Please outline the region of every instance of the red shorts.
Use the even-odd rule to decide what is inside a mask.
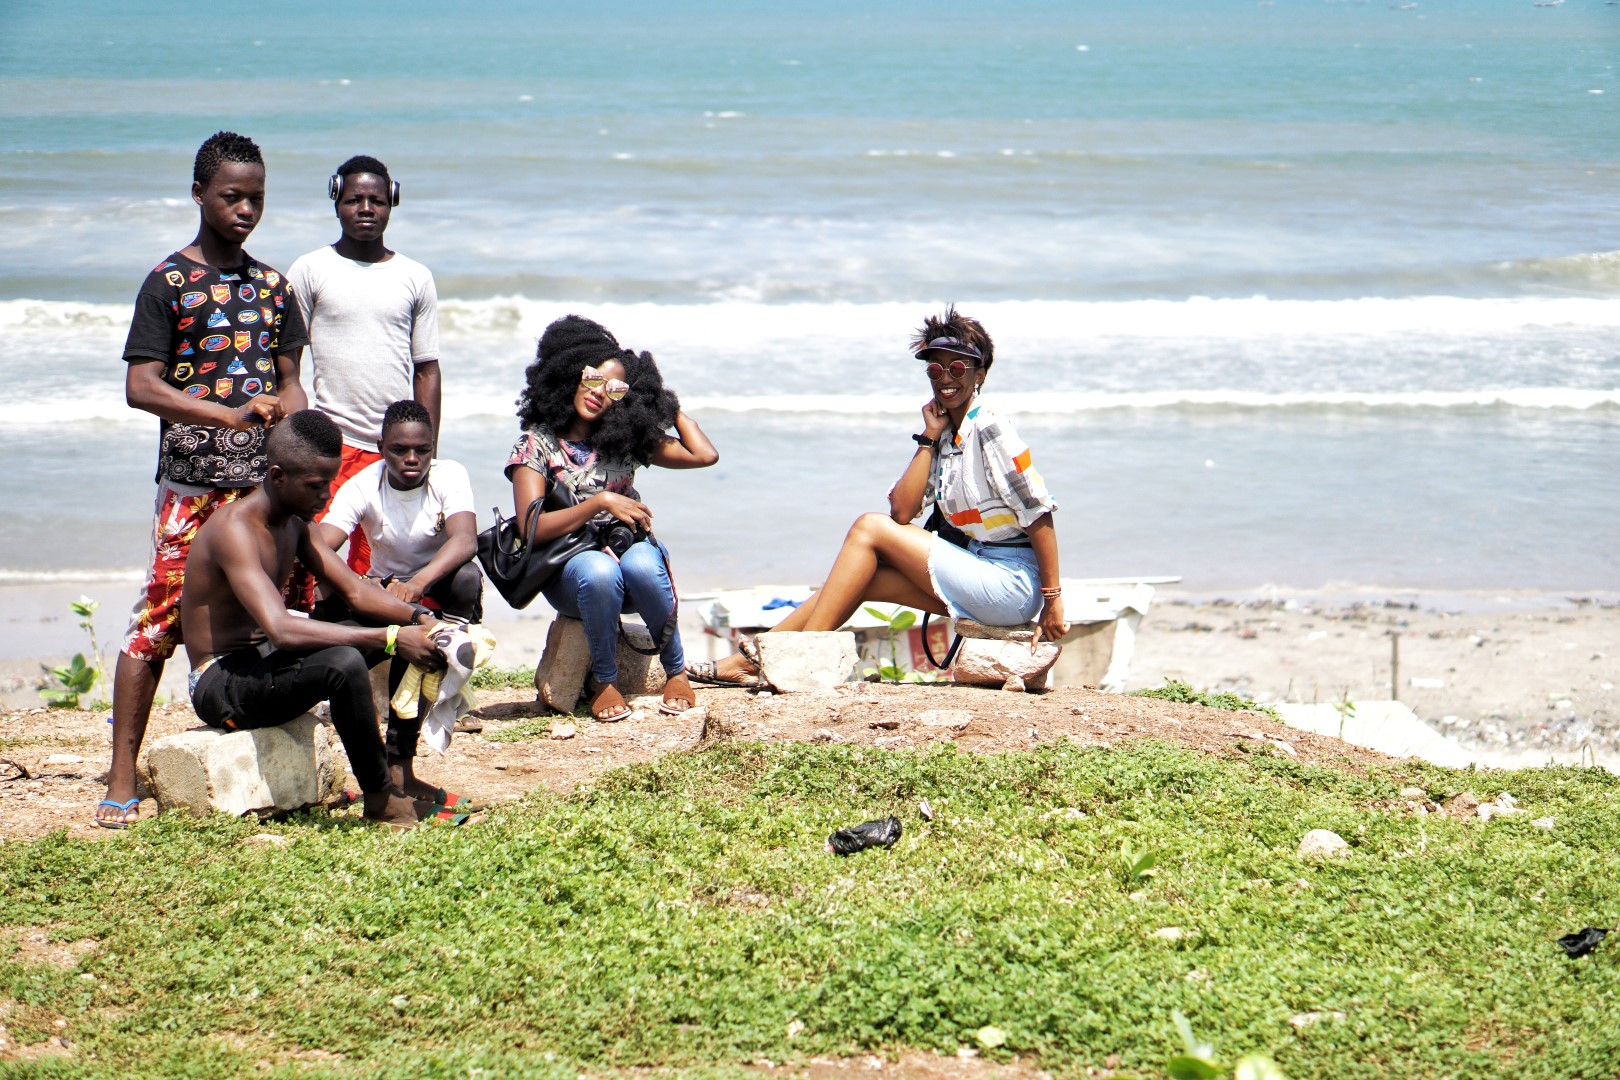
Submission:
[[[381,459],[380,453],[352,447],[345,443],[342,448],[341,465],[328,494],[328,506],[338,490],[348,480],[365,468]],[[370,568],[371,552],[369,543],[362,529],[358,526],[350,533],[347,564],[359,576],[366,576]],[[327,510],[323,508],[316,521],[324,520]]]
[[[341,463],[328,494],[327,507],[338,490],[346,481],[371,464],[381,459],[380,453],[353,447],[345,443],[342,448]],[[316,582],[314,576],[296,561],[286,594],[289,607],[308,612],[314,605]],[[350,533],[346,563],[359,576],[366,577],[371,565],[371,548],[362,528],[358,526]],[[323,520],[327,512],[324,508],[316,518],[317,522]]]
[[[168,659],[183,640],[181,630],[181,593],[189,548],[201,525],[219,508],[252,492],[253,487],[206,489],[197,494],[186,494],[165,480],[158,485],[154,514],[152,567],[132,612],[132,618],[122,646],[122,652],[142,661],[159,662]]]

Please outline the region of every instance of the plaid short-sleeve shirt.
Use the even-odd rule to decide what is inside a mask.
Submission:
[[[971,538],[986,542],[1002,542],[1022,539],[1030,523],[1058,508],[1033,463],[1030,448],[1021,440],[1010,423],[981,403],[968,410],[960,430],[943,437],[924,498],[924,510],[937,501],[947,519]]]

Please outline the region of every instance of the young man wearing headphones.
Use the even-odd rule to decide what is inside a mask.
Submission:
[[[309,331],[315,407],[334,419],[343,435],[342,464],[331,489],[334,493],[350,477],[377,460],[384,413],[393,401],[412,398],[424,407],[438,436],[441,394],[436,287],[431,272],[423,265],[388,248],[383,241],[392,208],[400,202],[400,187],[380,160],[360,154],[343,163],[328,182],[341,232],[337,242],[305,254],[294,262],[287,277]],[[370,548],[358,527],[350,536],[347,564],[363,577],[370,566]],[[294,581],[294,592],[308,608],[314,581]]]

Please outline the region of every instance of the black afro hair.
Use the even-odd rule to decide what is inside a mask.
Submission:
[[[621,465],[647,465],[673,425],[680,406],[675,394],[665,388],[652,354],[621,348],[615,337],[598,323],[570,314],[549,324],[539,341],[536,358],[526,369],[526,386],[517,403],[519,419],[525,429],[544,430],[560,438],[574,422],[574,398],[584,368],[615,360],[624,366],[630,389],[624,398],[605,411],[590,443],[602,460]]]

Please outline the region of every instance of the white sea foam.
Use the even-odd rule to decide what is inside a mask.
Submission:
[[[1238,390],[1173,390],[1117,393],[1094,391],[1019,393],[998,392],[993,395],[994,408],[1007,415],[1062,416],[1118,410],[1330,410],[1343,411],[1431,409],[1436,410],[1481,410],[1492,409],[1588,411],[1620,408],[1620,390],[1584,390],[1546,387],[1470,391],[1269,393]],[[694,413],[767,414],[824,414],[854,418],[915,415],[920,403],[916,393],[888,394],[859,393],[785,394],[683,395],[682,406]],[[445,394],[444,412],[450,419],[511,418],[516,390],[510,392]]]
[[[1031,395],[997,395],[1000,409],[1021,414],[1066,414],[1125,409],[1429,409],[1608,410],[1620,405],[1620,393],[1606,364],[1613,329],[1620,328],[1620,300],[1577,298],[1476,299],[1441,297],[1324,301],[1194,298],[1182,301],[963,301],[963,307],[994,329],[1000,357],[1035,358],[1054,366],[1049,390]],[[450,418],[511,417],[522,366],[547,323],[570,311],[601,320],[625,343],[657,352],[690,408],[733,413],[912,414],[915,394],[882,361],[903,357],[906,333],[943,301],[767,304],[743,297],[704,304],[588,303],[507,296],[476,300],[446,299],[441,306],[442,343],[458,374],[446,380],[445,413]],[[151,424],[125,404],[117,368],[104,366],[119,352],[129,315],[127,305],[66,301],[0,300],[0,360],[12,382],[0,403],[0,429],[83,423]],[[106,378],[63,380],[57,371],[104,370]]]
[[[1553,297],[1469,298],[1446,296],[1333,300],[1284,300],[1255,297],[1220,299],[1197,296],[1182,300],[1075,301],[1051,300],[959,302],[1003,337],[1085,339],[1116,336],[1156,338],[1256,338],[1281,335],[1313,337],[1419,333],[1468,335],[1536,328],[1620,328],[1620,298]],[[944,301],[936,298],[864,304],[845,302],[767,304],[739,298],[707,303],[604,303],[505,296],[484,299],[441,299],[441,321],[447,332],[535,332],[566,311],[588,314],[618,329],[622,325],[668,333],[699,332],[710,341],[768,341],[794,326],[815,326],[817,336],[889,338]],[[17,299],[0,301],[0,333],[95,328],[123,331],[129,325],[129,304]],[[1537,262],[1542,267],[1584,266],[1611,269],[1620,284],[1620,252]]]
[[[1620,288],[1620,251],[1606,251],[1553,258],[1523,260],[1499,264],[1497,268],[1511,278],[1526,280],[1546,280],[1577,287]]]
[[[1002,352],[1010,351],[1001,342],[1058,341],[1084,342],[1100,338],[1251,340],[1276,337],[1319,338],[1420,334],[1469,337],[1537,328],[1620,329],[1620,298],[1466,298],[1446,296],[1336,300],[1279,300],[1255,298],[1109,301],[960,301],[960,306],[994,328]],[[767,304],[743,298],[706,303],[604,303],[503,296],[486,299],[440,301],[441,325],[446,334],[537,336],[548,322],[572,311],[605,322],[624,340],[653,343],[673,337],[698,339],[718,347],[756,344],[774,349],[799,336],[797,328],[814,327],[815,338],[889,341],[945,302],[941,299],[871,303],[844,302]],[[24,336],[71,330],[125,331],[129,318],[128,304],[18,299],[0,301],[0,334]]]
[[[993,406],[1002,413],[1020,415],[1061,415],[1123,409],[1340,409],[1464,409],[1505,408],[1547,410],[1585,410],[1620,407],[1620,390],[1590,390],[1537,387],[1486,391],[1386,393],[1331,392],[1315,393],[1267,393],[1236,390],[1174,390],[1132,393],[1079,392],[995,393]],[[918,411],[917,395],[823,395],[695,396],[682,402],[689,409],[739,413],[793,413],[820,412],[858,416],[911,415]]]
[[[144,580],[144,571],[137,569],[85,569],[27,570],[0,568],[0,585],[62,584],[79,582],[90,583],[119,582],[138,582]]]
[[[28,299],[0,300],[0,332],[51,331],[89,327],[103,327],[127,330],[130,318],[130,305],[71,301],[52,301]]]
[[[1252,339],[1277,336],[1320,337],[1427,333],[1473,335],[1537,328],[1620,328],[1620,299],[1578,298],[1465,298],[1445,296],[1335,300],[1275,300],[1258,296],[1238,299],[1095,301],[961,301],[961,306],[995,329],[997,340],[1064,339],[1080,342],[1105,337]],[[768,342],[797,327],[814,326],[818,337],[893,339],[897,327],[910,327],[930,310],[943,306],[942,299],[862,304],[847,302],[767,304],[737,299],[703,304],[587,303],[502,297],[485,300],[449,300],[441,303],[441,317],[447,329],[475,331],[514,329],[533,333],[564,312],[577,312],[602,321],[627,341],[635,339],[643,329],[658,335],[698,335],[714,344]]]
[[[1264,392],[1235,389],[1122,392],[1085,391],[997,392],[993,398],[996,410],[1009,415],[1064,416],[1119,410],[1202,411],[1235,410],[1299,411],[1498,410],[1593,412],[1620,408],[1620,388],[1591,390],[1554,387],[1523,387],[1464,391],[1363,392]],[[914,415],[920,405],[916,394],[830,393],[784,394],[683,394],[683,406],[695,414],[712,413],[767,415],[822,414],[854,418]],[[105,394],[94,397],[0,405],[0,430],[66,426],[152,427],[152,417],[128,407],[119,395]],[[511,419],[518,387],[492,392],[447,388],[443,405],[446,420]]]
[[[125,402],[121,393],[106,392],[90,397],[71,397],[0,404],[0,429],[50,427],[68,424],[82,424],[102,427],[109,425],[152,427],[155,442],[156,420],[149,414],[132,409]]]

